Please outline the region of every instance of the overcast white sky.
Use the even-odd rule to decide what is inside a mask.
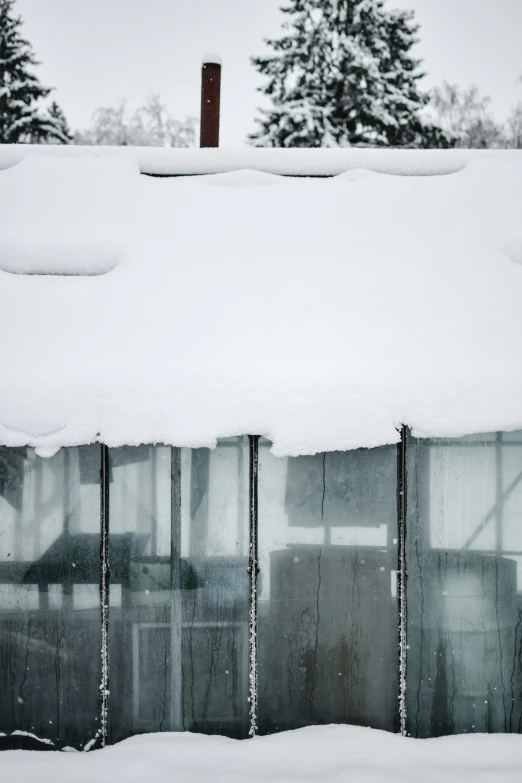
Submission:
[[[241,146],[254,126],[255,109],[262,99],[255,91],[262,80],[249,62],[250,55],[263,52],[263,38],[278,36],[282,16],[278,9],[283,0],[17,0],[16,9],[24,19],[24,30],[42,64],[37,71],[43,83],[56,88],[55,98],[61,104],[73,129],[85,127],[97,106],[118,104],[123,98],[134,108],[152,91],[158,91],[177,117],[199,113],[200,58],[208,52],[219,52],[223,59],[221,146]],[[387,7],[412,8],[421,27],[416,55],[424,59],[425,88],[439,83],[444,79],[466,86],[475,83],[492,98],[492,107],[499,120],[504,120],[513,104],[522,99],[522,85],[518,79],[522,73],[522,0],[388,0]]]

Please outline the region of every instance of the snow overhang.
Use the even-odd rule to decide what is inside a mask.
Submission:
[[[474,432],[522,428],[522,227],[522,153],[385,152],[369,150],[298,150],[194,151],[132,150],[142,172],[157,151],[158,173],[178,173],[172,178],[136,177],[131,220],[125,227],[125,252],[113,270],[95,278],[0,273],[0,322],[2,369],[0,388],[0,442],[9,446],[34,445],[44,454],[61,447],[99,440],[111,446],[159,441],[180,446],[212,446],[220,436],[255,432],[272,438],[276,454],[300,454],[397,442],[403,423],[420,436],[455,436]],[[71,163],[86,148],[37,149]],[[14,165],[15,157],[36,152],[2,147],[0,165]],[[350,172],[328,178],[302,178],[336,171]],[[97,157],[114,156],[114,150],[90,150]],[[183,176],[213,168],[218,170],[206,176]],[[436,171],[448,176],[415,176]]]

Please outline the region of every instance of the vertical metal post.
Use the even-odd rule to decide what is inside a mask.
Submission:
[[[34,482],[34,493],[33,516],[32,532],[33,544],[33,560],[37,561],[41,555],[41,519],[39,513],[42,505],[43,483],[42,471],[43,467],[41,459],[36,459],[33,464]]]
[[[109,560],[109,480],[110,476],[109,459],[109,451],[107,446],[101,445],[101,536],[100,555],[100,582],[101,604],[101,682],[100,686],[101,698],[101,721],[100,732],[102,748],[106,746],[108,734],[109,699],[109,651],[108,647],[109,641],[109,581],[110,577]]]
[[[257,589],[258,561],[258,452],[259,436],[253,435],[249,437],[249,492],[250,526],[249,563],[248,567],[250,586],[249,641],[249,737],[254,737],[257,733],[258,693],[257,629]]]
[[[171,447],[171,580],[170,603],[170,731],[181,731],[185,728],[183,724],[183,692],[181,651],[182,639],[181,562],[181,448]]]
[[[496,438],[495,449],[496,477],[496,496],[495,503],[496,507],[495,516],[495,548],[497,556],[503,551],[503,522],[504,500],[503,477],[503,437],[502,432],[497,432]]]
[[[217,55],[206,55],[203,59],[202,64],[201,87],[200,148],[208,147],[213,148],[219,147],[220,103],[221,73],[221,58]]]
[[[156,558],[158,554],[158,515],[157,504],[158,482],[157,477],[158,473],[157,466],[157,449],[153,446],[150,450],[150,499],[151,533],[151,555]]]
[[[398,570],[397,587],[399,610],[399,713],[400,732],[402,736],[406,736],[407,732],[406,725],[406,677],[407,655],[407,601],[406,586],[407,580],[406,557],[406,512],[407,508],[406,485],[406,442],[407,434],[406,427],[402,426],[401,431],[401,439],[397,446],[397,506],[399,543],[398,550]]]
[[[140,705],[140,663],[139,659],[140,653],[140,627],[138,621],[132,624],[132,684],[133,718],[133,728],[135,732],[139,732],[140,726],[139,727]]]

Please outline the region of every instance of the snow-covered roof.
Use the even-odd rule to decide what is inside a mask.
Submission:
[[[363,148],[321,149],[270,149],[266,148],[218,149],[195,149],[144,147],[105,147],[49,145],[0,145],[0,170],[8,168],[30,156],[47,156],[64,158],[121,157],[131,156],[138,163],[141,173],[162,176],[174,176],[223,173],[245,169],[257,170],[278,175],[299,176],[334,176],[349,170],[362,168],[381,173],[404,175],[432,175],[458,172],[471,160],[510,161],[520,158],[521,153],[517,151],[475,150],[392,150]]]
[[[111,445],[163,442],[183,446],[213,445],[217,437],[253,432],[271,437],[276,454],[296,454],[394,443],[401,424],[410,425],[416,435],[449,435],[522,428],[522,153],[394,152],[367,150],[125,150],[0,147],[0,169],[37,153],[36,159],[0,173],[0,209],[10,208],[15,230],[0,229],[0,269],[0,305],[0,442],[7,445],[35,445],[43,455],[63,446],[98,441]],[[47,269],[37,263],[40,250],[45,260],[60,256],[60,275],[22,274]],[[168,178],[139,177],[138,169],[164,174],[222,173]],[[328,178],[285,177],[279,174],[338,174]],[[106,166],[98,166],[92,154],[106,156]],[[52,157],[42,164],[40,152]]]

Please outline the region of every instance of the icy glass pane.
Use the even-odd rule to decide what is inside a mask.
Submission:
[[[470,438],[427,440],[409,438],[407,446],[407,592],[408,608],[407,707],[408,731],[412,736],[426,737],[469,732],[521,732],[522,725],[522,433],[494,433]]]
[[[0,731],[8,734],[14,731],[25,732],[62,746],[83,747],[97,735],[100,722],[100,483],[100,446],[63,449],[50,459],[38,458],[30,448],[0,448]],[[37,741],[23,735],[0,737],[0,747],[38,747]]]
[[[259,664],[259,725],[261,734],[313,724],[350,723],[397,731],[398,669],[398,613],[396,591],[397,545],[396,447],[319,454],[311,457],[275,458],[269,452],[270,443],[262,440],[259,451],[259,545],[260,567],[258,617]]]
[[[245,737],[248,730],[248,440],[241,437],[220,442],[215,450],[172,449],[164,446],[111,449],[110,520],[109,556],[111,569],[110,626],[110,737],[113,742],[136,733],[185,730]]]

